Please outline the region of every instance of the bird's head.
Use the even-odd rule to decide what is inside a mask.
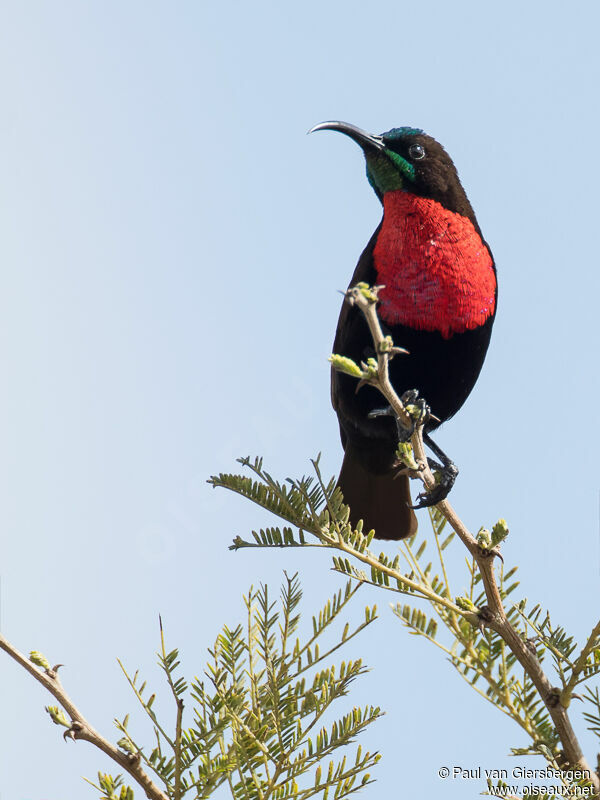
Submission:
[[[436,200],[450,210],[471,218],[473,212],[460,181],[454,164],[442,145],[419,129],[407,127],[394,128],[381,135],[373,135],[349,123],[338,121],[327,121],[314,126],[308,133],[320,130],[332,130],[341,132],[355,141],[361,148],[365,156],[368,181],[381,201],[387,192],[401,190]]]

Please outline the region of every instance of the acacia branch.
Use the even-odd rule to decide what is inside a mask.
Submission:
[[[59,665],[52,668],[41,669],[37,667],[8,641],[4,636],[0,635],[0,648],[18,663],[52,694],[69,716],[71,724],[63,736],[76,740],[83,740],[89,742],[103,752],[129,774],[142,789],[150,800],[168,800],[168,798],[143,770],[140,764],[140,756],[136,754],[124,753],[95,730],[76,707],[63,688],[57,673]]]
[[[436,506],[475,560],[481,575],[488,605],[479,611],[480,624],[485,624],[500,636],[523,667],[541,697],[553,722],[562,745],[565,765],[585,771],[594,788],[596,797],[600,797],[600,777],[590,767],[582,751],[570,721],[566,708],[560,701],[560,690],[553,687],[543,670],[537,657],[510,622],[505,611],[494,570],[494,557],[498,551],[483,549],[458,516],[446,498]],[[362,379],[381,392],[402,423],[410,428],[411,421],[404,406],[395,391],[389,379],[389,361],[400,349],[394,347],[389,337],[384,336],[376,310],[379,287],[367,287],[360,285],[347,290],[346,297],[349,303],[357,306],[364,315],[373,339],[377,356],[377,374]],[[435,480],[426,458],[423,436],[423,420],[416,427],[411,438],[411,445],[419,468],[417,474],[428,491],[435,485]],[[584,665],[587,654],[581,653],[580,661]],[[341,548],[348,552],[352,549],[347,545]]]

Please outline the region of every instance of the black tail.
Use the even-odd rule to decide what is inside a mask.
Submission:
[[[344,496],[344,500],[351,508],[350,520],[354,527],[360,518],[364,524],[364,534],[375,528],[375,538],[381,539],[398,540],[406,538],[414,534],[417,529],[417,520],[411,505],[409,479],[407,475],[397,475],[397,469],[383,474],[375,474],[366,470],[360,457],[360,452],[348,441],[338,482]]]

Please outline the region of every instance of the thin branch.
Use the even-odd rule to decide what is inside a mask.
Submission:
[[[181,776],[182,768],[181,752],[182,744],[182,725],[184,705],[184,701],[179,695],[174,684],[171,674],[171,670],[167,666],[167,655],[164,638],[164,632],[162,623],[162,619],[159,615],[159,620],[161,643],[161,651],[165,675],[175,701],[177,710],[176,719],[176,731],[174,747],[175,766],[174,779],[174,800],[181,800],[182,796]]]
[[[135,675],[133,680],[129,675],[120,659],[117,657],[117,662],[130,686],[130,687],[152,722],[153,726],[157,729],[171,748],[171,749],[175,750],[175,744],[158,721],[155,714],[144,700],[142,695],[134,683]]]
[[[53,695],[70,717],[71,725],[63,736],[78,740],[88,741],[103,752],[129,774],[144,791],[150,800],[168,800],[168,798],[141,768],[139,755],[130,754],[122,752],[98,733],[83,716],[64,690],[57,674],[57,667],[43,670],[35,666],[4,637],[0,634],[0,648],[4,651],[28,672]]]
[[[437,550],[446,589],[448,596],[452,596],[451,593],[449,581],[447,574],[446,568],[445,561],[442,555],[442,549],[439,535],[437,530],[437,526],[434,526],[434,535],[436,543]]]

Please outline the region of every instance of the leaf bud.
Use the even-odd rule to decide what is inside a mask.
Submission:
[[[496,546],[502,542],[509,535],[509,530],[505,519],[501,519],[493,526],[492,533],[492,546]]]
[[[45,709],[51,718],[54,724],[63,726],[67,728],[71,728],[71,724],[62,710],[57,706],[46,706]]]
[[[396,455],[401,462],[407,467],[412,470],[418,470],[418,465],[414,457],[412,445],[408,442],[399,442],[396,451]]]
[[[456,604],[461,610],[471,612],[477,612],[477,608],[469,598],[465,597],[456,597],[455,600]]]
[[[485,550],[489,550],[492,544],[492,538],[491,534],[489,530],[483,527],[481,527],[478,532],[476,539],[479,547]]]
[[[359,282],[356,287],[360,292],[362,296],[370,302],[374,303],[378,302],[378,298],[376,290],[373,289],[376,287],[370,287],[368,283],[363,282]]]
[[[50,670],[50,665],[48,661],[44,655],[37,651],[31,651],[29,657],[30,661],[37,666],[41,667],[46,670]]]
[[[356,378],[360,378],[363,376],[363,372],[359,366],[351,359],[347,357],[333,354],[328,359],[332,365],[336,370],[344,373]]]
[[[117,741],[117,746],[123,750],[129,753],[136,754],[137,752],[135,747],[127,737],[123,737]]]

